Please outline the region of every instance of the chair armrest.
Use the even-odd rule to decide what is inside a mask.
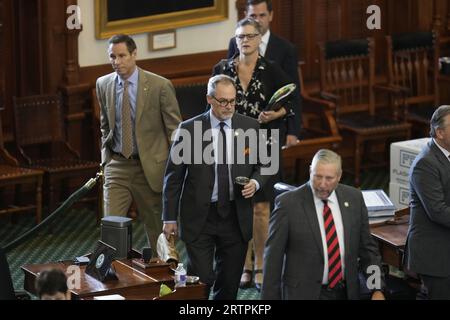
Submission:
[[[375,85],[372,87],[376,90],[388,92],[388,93],[399,94],[403,93],[404,94],[408,94],[412,91],[409,88],[401,86],[393,85],[383,86],[385,85]]]
[[[329,100],[334,102],[337,103],[341,100],[341,97],[332,93],[324,91],[321,91],[320,93],[320,97],[326,100]]]
[[[336,106],[335,103],[331,102],[327,100],[316,98],[309,96],[302,96],[302,107],[304,111],[308,112],[312,112],[316,113],[325,111],[326,110],[335,111]]]

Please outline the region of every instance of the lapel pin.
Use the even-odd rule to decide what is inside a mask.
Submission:
[[[344,206],[347,207],[349,207],[349,203],[348,202],[344,202]]]

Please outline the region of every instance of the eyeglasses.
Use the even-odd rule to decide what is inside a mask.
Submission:
[[[249,40],[253,40],[255,38],[259,35],[261,34],[258,33],[255,33],[251,34],[239,34],[235,35],[236,39],[241,40],[241,41],[245,39],[246,37]]]
[[[222,107],[227,107],[228,105],[233,106],[237,105],[236,104],[236,100],[235,99],[229,100],[223,99],[219,100],[214,96],[210,96]]]

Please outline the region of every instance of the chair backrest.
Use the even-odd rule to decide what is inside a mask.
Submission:
[[[43,144],[54,142],[65,142],[64,125],[64,120],[62,114],[62,110],[61,97],[57,95],[35,95],[37,96],[19,97],[14,97],[14,113],[15,119],[16,141],[20,147]]]
[[[374,96],[373,92],[375,63],[374,60],[374,41],[372,37],[366,39],[344,40],[335,41],[331,42],[319,43],[320,81],[321,91],[333,94],[339,96],[339,102],[336,109],[337,117],[345,113],[362,112],[369,112],[372,116],[375,112]]]
[[[180,110],[183,120],[186,120],[205,112],[207,104],[206,99],[207,87],[207,83],[192,83],[194,84],[182,85],[178,85],[175,87],[176,95]]]
[[[432,32],[414,32],[388,36],[386,37],[387,45],[388,76],[390,85],[399,86],[404,87],[408,89],[408,104],[418,104],[425,103],[437,105],[439,98],[438,82],[439,60],[439,48],[436,34]]]
[[[3,248],[0,248],[0,300],[16,300],[14,289],[10,272],[8,261],[7,261],[5,252],[4,252]]]

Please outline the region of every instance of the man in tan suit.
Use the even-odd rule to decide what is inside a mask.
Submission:
[[[143,70],[136,66],[137,47],[133,39],[129,35],[118,34],[109,39],[108,53],[114,72],[99,78],[96,85],[97,95],[101,110],[101,123],[102,143],[101,158],[104,169],[104,215],[111,215],[126,216],[133,199],[136,204],[140,218],[144,222],[146,231],[152,248],[156,252],[157,237],[162,232],[161,209],[161,194],[163,182],[163,176],[171,142],[171,135],[181,121],[181,117],[173,86],[170,81],[160,76]]]

